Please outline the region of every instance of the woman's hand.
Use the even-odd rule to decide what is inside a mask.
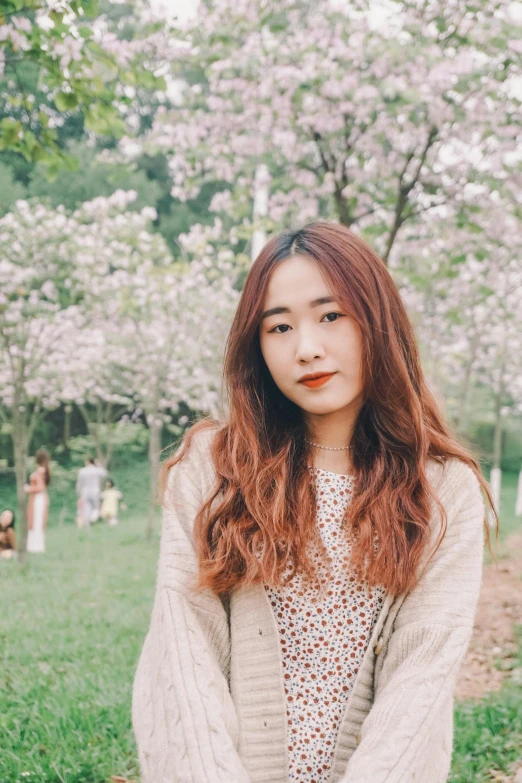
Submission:
[[[30,490],[30,486],[29,484],[25,484],[23,490],[24,488],[24,492],[28,493]]]

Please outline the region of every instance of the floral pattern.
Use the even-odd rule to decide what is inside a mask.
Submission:
[[[321,588],[306,585],[298,572],[289,585],[274,587],[265,585],[279,628],[286,699],[287,703],[289,780],[301,783],[325,783],[329,776],[338,729],[350,691],[368,645],[374,623],[384,599],[384,589],[380,587],[371,588],[355,576],[349,565],[350,544],[342,528],[342,519],[353,492],[353,477],[311,467],[316,484],[318,530],[330,559],[331,578],[327,577],[323,562],[318,560]],[[313,559],[320,558],[320,550],[315,546],[311,552]]]

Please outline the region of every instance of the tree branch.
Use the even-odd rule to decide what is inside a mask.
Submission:
[[[28,107],[28,101],[26,92],[19,76],[17,68],[13,67],[12,69],[14,73],[18,86],[18,88],[22,96],[23,106],[26,113],[27,123],[30,129],[32,129],[32,125],[33,113]]]
[[[412,178],[407,182],[404,181],[409,164],[414,157],[414,152],[410,152],[406,158],[405,164],[399,175],[399,187],[395,211],[394,221],[390,231],[386,248],[383,258],[387,263],[394,242],[398,233],[408,216],[404,214],[409,195],[418,180],[428,152],[435,140],[438,132],[433,125],[430,130],[419,160],[417,168]]]
[[[333,163],[329,161],[325,153],[320,144],[322,137],[320,133],[314,130],[313,134],[313,138],[317,146],[325,172],[333,172],[334,168]]]

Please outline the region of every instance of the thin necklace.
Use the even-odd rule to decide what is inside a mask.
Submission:
[[[331,447],[322,445],[311,441],[306,438],[305,437],[305,441],[309,444],[317,448],[328,450],[338,451],[339,450],[345,450],[350,449],[350,446],[336,447]]]

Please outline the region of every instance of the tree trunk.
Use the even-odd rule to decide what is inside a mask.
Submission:
[[[519,517],[522,516],[522,467],[521,467],[518,480],[517,492],[515,508],[515,516]]]
[[[93,434],[95,442],[96,456],[97,461],[105,466],[104,463],[103,452],[100,435],[103,424],[103,418],[102,403],[98,400],[96,407],[96,424],[93,430]]]
[[[385,251],[382,257],[382,259],[387,266],[389,262],[389,257],[394,243],[400,229],[403,223],[401,216],[402,212],[397,216],[396,214],[393,225],[390,229],[387,242]],[[398,205],[397,209],[402,209],[404,205]]]
[[[64,418],[63,441],[63,445],[68,452],[69,448],[69,443],[71,432],[71,421],[72,405],[66,404],[64,407]]]
[[[150,476],[150,493],[146,532],[147,539],[151,537],[153,533],[155,512],[157,501],[159,466],[159,457],[161,450],[163,423],[157,416],[151,416],[149,428],[149,454]]]
[[[13,441],[17,499],[17,546],[19,554],[19,561],[21,566],[25,565],[26,557],[27,533],[26,504],[27,497],[24,491],[24,486],[27,482],[27,464],[29,440],[26,423],[23,415],[14,417],[12,435]]]
[[[269,194],[270,176],[268,168],[265,164],[259,164],[256,168],[254,187],[255,194],[254,198],[253,215],[253,222],[255,226],[266,217],[268,213],[268,204]],[[251,244],[251,262],[253,263],[266,242],[266,234],[263,228],[256,228],[253,234]]]
[[[342,187],[336,185],[334,193],[334,199],[340,223],[349,228],[354,224],[354,219],[350,212],[348,202],[346,198],[342,193]]]
[[[495,427],[494,432],[493,465],[490,478],[491,489],[495,508],[498,515],[500,515],[501,474],[502,440],[502,418],[501,413],[504,388],[503,378],[504,372],[504,358],[502,358],[500,373],[500,378],[495,398]],[[491,525],[494,525],[494,516],[490,513],[489,520]]]
[[[469,359],[466,365],[465,374],[457,411],[455,419],[455,426],[458,431],[462,431],[464,426],[468,400],[471,385],[472,371],[478,349],[479,341],[478,335],[475,333],[471,339],[470,346],[470,354]]]
[[[495,402],[495,421],[494,438],[493,461],[493,467],[500,469],[502,452],[502,428],[501,405],[501,393],[499,393]]]

